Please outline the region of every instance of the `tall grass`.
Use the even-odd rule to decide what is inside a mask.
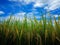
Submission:
[[[42,16],[42,19],[39,21],[34,17],[33,21],[32,18],[31,20],[30,18],[28,23],[27,18],[26,16],[22,23],[20,20],[16,20],[13,22],[11,18],[13,17],[11,17],[6,21],[2,21],[4,22],[0,23],[0,45],[60,45],[60,17],[58,17],[58,21],[57,22],[55,17],[54,16],[54,21],[53,23],[51,16],[49,20],[47,19],[45,19],[47,18]]]

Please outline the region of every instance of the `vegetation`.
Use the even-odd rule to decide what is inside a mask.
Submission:
[[[42,16],[42,19],[39,21],[38,22],[34,16],[34,20],[31,19],[30,18],[28,23],[27,18],[26,16],[25,18],[22,23],[20,20],[18,20],[12,21],[11,18],[13,17],[11,17],[6,21],[2,21],[4,22],[0,23],[0,45],[60,45],[60,17],[58,17],[58,22],[54,16],[54,21],[51,17],[50,15],[50,19],[45,19],[47,18]]]

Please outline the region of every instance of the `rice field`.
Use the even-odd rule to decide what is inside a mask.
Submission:
[[[38,20],[34,17],[34,20],[31,19],[29,19],[29,22],[27,21],[27,17],[24,18],[24,20],[22,22],[20,20],[15,20],[15,21],[13,20],[13,21],[11,20],[12,17],[11,17],[8,20],[4,21],[2,23],[0,23],[0,45],[60,45],[60,17],[58,16],[58,22],[55,17],[52,20],[51,15],[49,20],[45,18],[47,18],[42,16],[42,19],[38,21]],[[53,20],[54,19],[54,20]]]

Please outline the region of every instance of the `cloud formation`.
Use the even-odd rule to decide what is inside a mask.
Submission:
[[[4,12],[2,11],[0,11],[0,15],[4,14]]]
[[[51,11],[52,10],[52,11],[55,10],[56,11],[55,9],[60,8],[60,0],[8,0],[9,2],[7,3],[7,2],[5,2],[6,3],[0,6],[1,7],[1,10],[3,9],[3,11],[0,11],[0,16],[1,16],[1,14],[7,14],[8,15],[7,13],[13,13],[13,19],[15,16],[17,19],[21,18],[22,19],[21,17],[23,17],[23,15],[25,15],[25,14],[28,15],[28,19],[30,17],[33,18],[32,15],[38,15],[38,16],[36,16],[36,18],[40,18],[39,16],[41,15],[43,15],[48,12],[46,10],[48,10]],[[23,12],[21,12],[22,10]],[[47,9],[45,10],[45,9]],[[3,11],[5,11],[3,12]],[[20,16],[22,16],[20,17]],[[3,2],[3,1],[2,1]],[[57,11],[58,12],[58,11]],[[55,13],[55,12],[54,13]],[[60,13],[60,12],[59,12]],[[56,17],[57,17],[57,16]]]
[[[60,8],[60,0],[50,0],[49,5],[48,3],[49,9],[49,10],[53,10],[59,8]]]
[[[26,3],[24,4],[29,4],[30,2],[34,2],[34,4],[35,2],[34,7],[41,7],[47,4],[49,6],[47,6],[49,10],[53,10],[60,7],[60,0],[9,0],[12,1],[17,1],[18,2],[19,1],[23,3],[24,2]]]
[[[40,2],[36,2],[34,5],[34,7],[42,7],[44,4]]]

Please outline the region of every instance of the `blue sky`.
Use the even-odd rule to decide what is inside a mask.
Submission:
[[[27,15],[28,18],[31,17],[33,18],[33,15],[36,16],[37,19],[41,19],[40,18],[39,16],[47,14],[47,11],[49,11],[52,17],[53,15],[57,17],[57,15],[60,15],[60,0],[0,0],[0,18],[1,20],[6,19],[8,19],[10,15],[13,15],[14,18],[15,16],[18,20],[18,18],[23,18],[23,16]]]

